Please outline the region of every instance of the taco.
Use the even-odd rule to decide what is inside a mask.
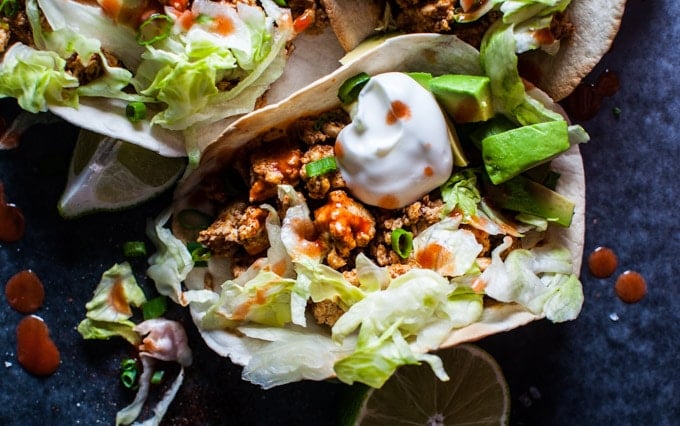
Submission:
[[[441,378],[447,378],[436,355],[427,352],[507,330],[544,317],[557,322],[576,318],[584,298],[578,277],[584,240],[584,174],[577,144],[589,139],[582,127],[570,125],[557,105],[535,87],[526,90],[513,63],[512,31],[499,29],[482,44],[481,52],[452,35],[410,34],[392,38],[279,103],[264,107],[236,121],[204,152],[199,167],[178,186],[172,211],[149,223],[148,232],[158,248],[148,271],[159,292],[188,307],[208,346],[243,367],[243,378],[266,388],[303,379],[320,380],[333,377],[347,383],[362,382],[379,388],[399,365],[428,362]],[[433,95],[437,83],[450,78],[457,81],[456,88],[480,83],[488,89],[474,89],[480,116],[466,97],[447,106],[446,95]],[[506,162],[534,157],[538,151],[543,154],[518,168]],[[526,145],[523,153],[510,154],[509,141]],[[172,214],[172,232],[164,227]],[[546,147],[559,140],[557,148],[546,151]]]
[[[348,51],[355,49],[363,40],[382,33],[399,32],[432,32],[456,35],[476,47],[480,45],[482,38],[490,26],[498,20],[514,25],[522,74],[557,101],[565,98],[592,69],[609,49],[619,28],[625,5],[625,0],[459,0],[422,0],[418,1],[402,0],[373,0],[358,2],[347,0],[323,0],[332,26],[343,48]]]
[[[267,102],[274,102],[337,67],[337,60],[342,52],[330,31],[304,31],[310,25],[314,25],[313,16],[303,10],[295,13],[272,0],[215,2],[207,0],[78,1],[74,0],[4,0],[0,7],[0,97],[15,97],[22,109],[35,113],[48,110],[80,127],[138,144],[167,156],[186,156],[185,141],[200,146],[212,140],[233,118]],[[298,49],[295,53],[291,41],[302,45],[319,44],[326,45],[326,61],[318,61],[318,50]],[[283,75],[285,64],[292,55],[304,63],[291,75]],[[266,90],[277,80],[281,86],[271,98],[265,98]],[[312,52],[317,67],[307,67]]]

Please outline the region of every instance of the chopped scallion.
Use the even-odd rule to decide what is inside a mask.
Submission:
[[[128,241],[123,244],[123,252],[125,257],[143,257],[147,255],[146,244],[142,241]]]
[[[19,4],[17,0],[0,0],[0,16],[8,17],[12,17],[18,12],[19,8]]]
[[[362,72],[344,81],[338,91],[338,97],[343,104],[348,104],[353,102],[357,100],[361,90],[370,79],[370,75],[364,72]]]
[[[287,1],[285,0],[274,0],[275,3],[279,6],[283,7],[287,7]]]
[[[211,258],[211,253],[209,249],[199,243],[195,242],[187,242],[187,248],[191,254],[192,260],[197,267],[207,266],[207,261]]]
[[[401,228],[399,228],[392,231],[391,236],[391,245],[393,250],[402,258],[408,258],[413,248],[413,235],[412,233]]]
[[[337,169],[337,164],[334,157],[325,157],[320,159],[306,164],[305,166],[305,170],[308,177],[313,177],[322,175],[329,172]]]
[[[164,375],[164,371],[163,370],[159,370],[154,372],[151,379],[151,384],[157,385],[161,383],[163,379]]]
[[[167,38],[170,34],[173,24],[173,20],[167,15],[159,13],[153,14],[140,25],[136,36],[136,40],[139,45],[149,45]]]
[[[134,101],[127,104],[125,112],[128,119],[132,122],[137,122],[142,120],[146,118],[146,105],[142,102]]]
[[[139,373],[136,361],[130,358],[126,358],[121,363],[121,369],[122,369],[120,377],[123,384],[126,388],[130,389],[136,386],[137,377]]]
[[[164,296],[158,296],[142,304],[142,311],[144,320],[154,319],[162,316],[165,312],[167,308],[167,298]]]

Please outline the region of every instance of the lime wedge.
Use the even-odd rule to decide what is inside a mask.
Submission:
[[[363,386],[356,386],[357,394],[345,413],[344,423],[363,426],[428,425],[508,425],[510,410],[510,400],[508,387],[501,369],[491,355],[474,345],[462,344],[452,348],[440,350],[438,354],[451,380],[444,382],[436,377],[427,364],[402,366],[380,389],[374,389]]]
[[[70,165],[68,178],[65,189],[58,203],[58,210],[63,217],[72,218],[99,211],[116,211],[136,206],[162,193],[174,184],[186,166],[186,159],[164,157],[154,152],[124,141],[85,130],[81,130],[77,139]]]

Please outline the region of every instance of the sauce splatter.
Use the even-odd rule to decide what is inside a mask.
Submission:
[[[625,303],[635,303],[640,301],[647,293],[647,285],[643,276],[637,272],[628,270],[624,272],[617,278],[615,286],[615,291],[618,297]]]
[[[5,295],[10,306],[17,311],[23,313],[27,314],[35,312],[42,306],[45,294],[43,285],[39,277],[32,270],[25,270],[17,273],[8,280],[5,289]]]
[[[22,211],[18,207],[5,201],[4,185],[0,181],[0,242],[12,243],[20,240],[24,233],[25,229],[25,219]]]
[[[593,251],[589,257],[588,262],[589,269],[592,275],[598,278],[606,278],[612,275],[615,271],[618,265],[618,259],[615,253],[612,249],[605,247],[598,247]]]
[[[392,125],[398,120],[408,120],[411,116],[411,111],[407,104],[397,100],[392,102],[390,112],[389,110],[386,117],[386,121],[388,125]]]
[[[574,92],[562,101],[562,105],[565,109],[571,118],[578,120],[588,120],[594,117],[599,111],[605,97],[613,96],[620,89],[620,82],[617,74],[607,69],[600,74],[594,83],[581,83],[575,88]]]
[[[23,368],[30,373],[39,376],[44,376],[49,375],[55,372],[59,366],[60,362],[60,355],[59,351],[49,335],[49,330],[47,326],[41,318],[33,315],[24,318],[17,327],[17,357],[18,361]]]

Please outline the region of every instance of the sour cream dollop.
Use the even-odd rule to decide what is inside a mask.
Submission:
[[[366,204],[392,209],[399,208],[417,200],[446,181],[452,173],[453,157],[445,118],[433,95],[408,75],[396,72],[374,75],[360,92],[357,106],[352,115],[352,122],[339,133],[335,146],[336,161],[349,190],[353,195]]]

